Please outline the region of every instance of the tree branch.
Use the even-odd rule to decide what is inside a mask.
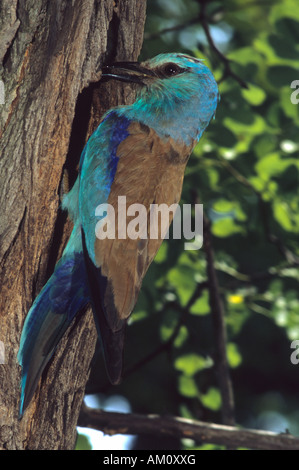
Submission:
[[[216,358],[216,365],[218,374],[218,378],[222,399],[222,419],[224,424],[234,425],[235,421],[234,414],[234,402],[233,391],[226,354],[226,343],[227,341],[223,307],[220,295],[218,281],[216,271],[214,265],[214,257],[211,238],[210,226],[210,222],[204,217],[203,227],[204,225],[204,250],[206,255],[207,265],[207,271],[209,290],[209,300],[214,323]]]
[[[206,36],[209,45],[224,65],[224,72],[222,78],[218,82],[222,82],[228,76],[230,76],[239,83],[241,87],[247,89],[248,87],[247,83],[232,70],[230,65],[231,61],[217,48],[211,35],[208,23],[208,17],[206,11],[206,6],[209,0],[198,0],[200,7],[199,20],[202,26]]]
[[[171,27],[165,28],[159,31],[152,33],[145,33],[144,35],[144,39],[146,40],[150,40],[159,38],[162,35],[167,33],[172,32],[180,31],[190,26],[198,23],[198,18],[193,18],[193,19],[181,24],[175,25]]]
[[[289,434],[276,434],[271,432],[256,430],[246,430],[235,427],[195,421],[178,417],[163,417],[156,415],[151,415],[129,414],[113,412],[106,412],[95,409],[91,409],[83,405],[79,417],[78,426],[87,427],[98,430],[110,435],[121,434],[128,434],[168,436],[178,438],[189,438],[201,443],[210,443],[232,447],[243,447],[252,449],[271,450],[299,450],[299,439]]]

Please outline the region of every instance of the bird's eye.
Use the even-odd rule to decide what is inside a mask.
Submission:
[[[183,72],[184,70],[176,64],[174,63],[169,63],[165,65],[162,67],[161,72],[164,76],[168,77],[172,76],[177,75]]]

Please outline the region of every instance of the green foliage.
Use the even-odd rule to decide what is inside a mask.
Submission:
[[[87,436],[86,436],[82,434],[78,434],[76,443],[75,450],[91,450],[92,448],[91,444]]]
[[[268,414],[273,411],[295,434],[299,432],[298,424],[290,416],[298,411],[299,370],[290,361],[290,341],[299,338],[298,260],[299,206],[298,178],[299,172],[299,106],[291,103],[291,82],[299,78],[299,12],[296,0],[254,2],[249,0],[210,1],[207,8],[210,30],[215,45],[229,60],[228,64],[210,47],[200,22],[195,22],[201,3],[194,0],[149,0],[145,41],[142,58],[149,58],[157,53],[176,50],[204,58],[218,79],[221,99],[215,118],[194,151],[187,168],[181,202],[193,202],[196,193],[210,222],[216,270],[224,309],[228,340],[227,355],[234,387],[237,421],[245,426],[262,427],[282,432],[282,427],[275,427]],[[204,251],[184,251],[184,241],[170,240],[164,242],[146,277],[128,332],[126,359],[129,368],[146,357],[150,358],[125,378],[119,389],[130,401],[134,412],[164,413],[219,422],[222,399],[217,379],[215,355],[215,330],[211,313],[211,293],[207,284],[207,264]],[[266,406],[268,394],[280,397]],[[180,25],[177,29],[159,35],[158,31]],[[249,88],[240,86],[244,80]]]

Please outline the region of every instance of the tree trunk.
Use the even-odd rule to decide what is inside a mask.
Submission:
[[[17,359],[20,336],[24,319],[35,297],[51,273],[71,230],[71,225],[59,208],[65,173],[69,171],[69,181],[73,182],[80,153],[87,138],[96,126],[102,113],[112,106],[133,101],[134,92],[129,86],[113,83],[97,83],[100,77],[99,68],[107,60],[136,60],[141,49],[145,16],[146,0],[2,0],[0,8],[0,60],[3,64],[0,77],[5,88],[5,104],[0,105],[1,116],[0,205],[1,209],[0,230],[1,244],[0,248],[1,278],[0,340],[5,348],[4,364],[0,366],[0,449],[71,449],[75,446],[77,421],[96,341],[96,333],[90,309],[75,320],[62,340],[51,363],[44,373],[37,391],[22,420],[18,421],[20,370]]]

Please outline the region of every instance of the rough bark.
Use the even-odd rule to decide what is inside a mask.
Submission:
[[[34,398],[23,419],[18,422],[18,412],[20,369],[16,359],[21,331],[25,316],[35,297],[50,274],[70,232],[71,226],[59,209],[63,173],[69,169],[72,182],[80,151],[87,137],[95,127],[102,113],[111,106],[132,101],[134,94],[130,87],[108,83],[98,84],[100,75],[97,71],[106,60],[136,60],[141,49],[145,14],[146,0],[2,0],[0,8],[0,60],[3,64],[0,77],[5,85],[5,104],[0,106],[0,156],[0,262],[1,266],[0,339],[5,345],[5,364],[0,366],[0,449],[73,449],[76,438],[76,425],[96,341],[96,333],[90,311],[85,312],[70,328],[60,344],[50,365],[45,372]]]

